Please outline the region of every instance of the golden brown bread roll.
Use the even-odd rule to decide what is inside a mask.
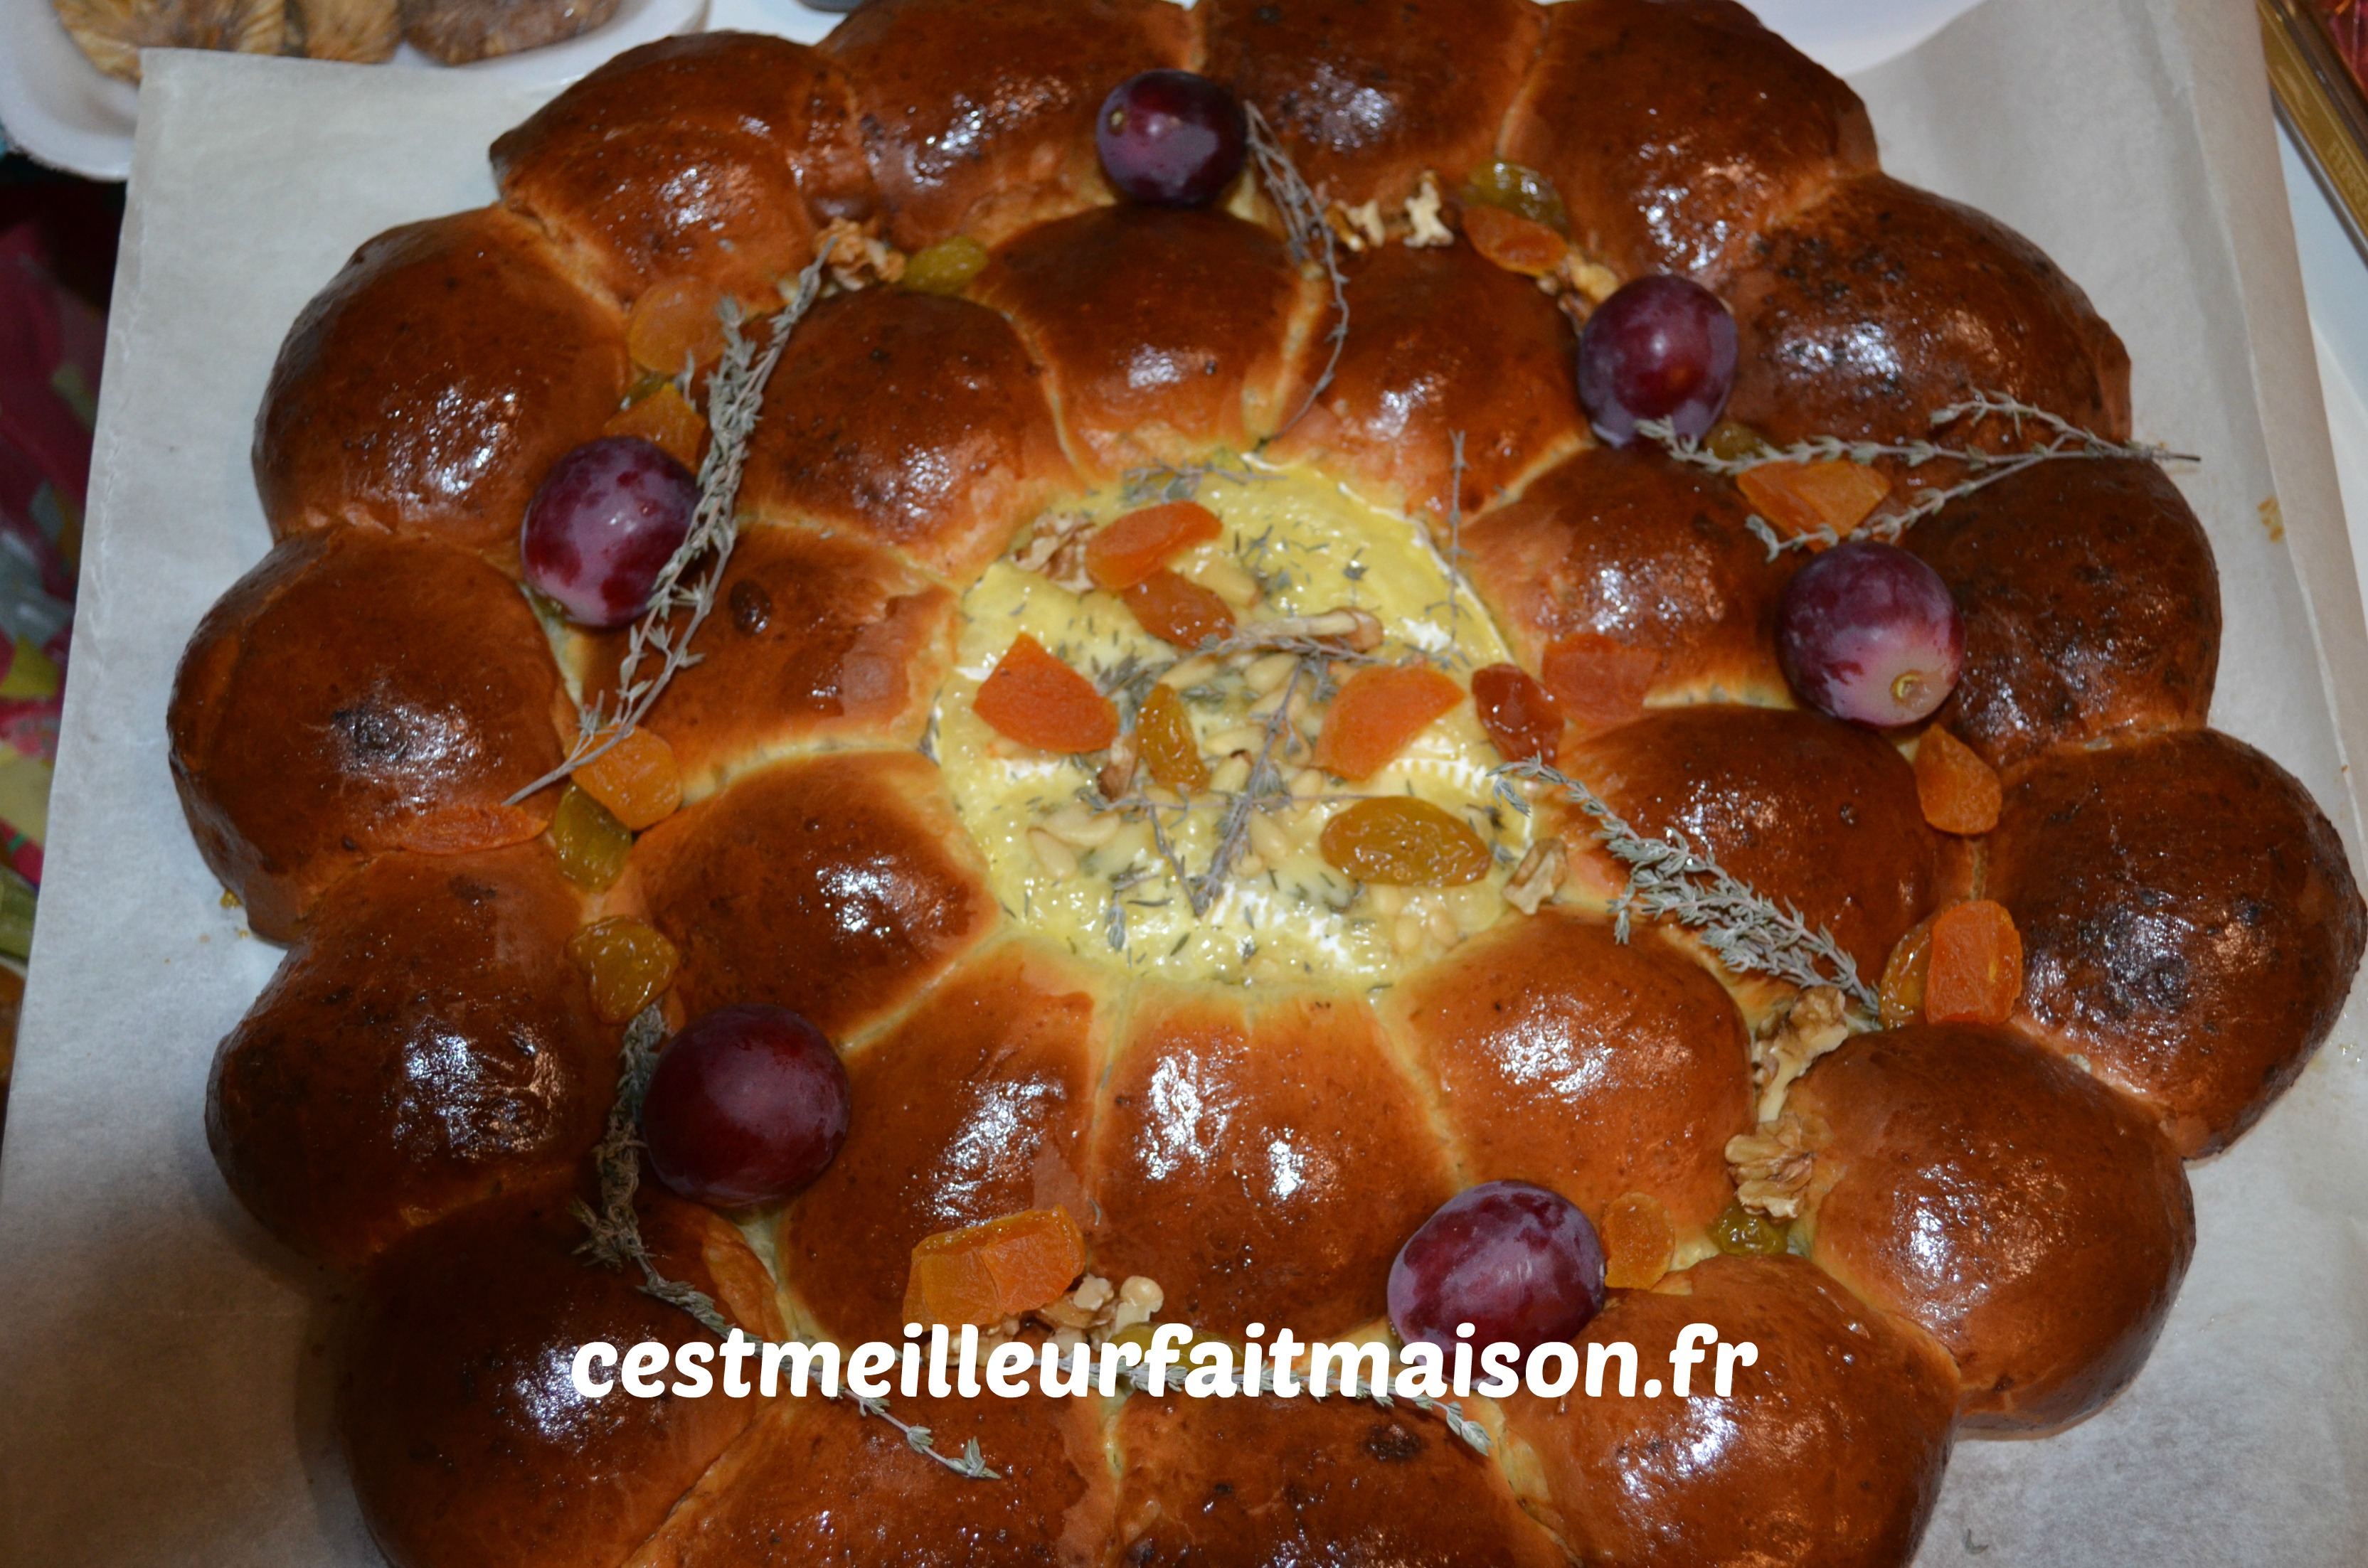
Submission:
[[[584,981],[564,954],[584,915],[582,896],[562,877],[546,845],[534,843],[472,856],[387,855],[336,887],[252,1010],[221,1046],[210,1078],[206,1129],[218,1165],[243,1203],[278,1238],[314,1259],[352,1270],[406,1233],[502,1191],[564,1177],[598,1138],[615,1085],[618,1031],[595,1017]]]
[[[1642,720],[1565,746],[1562,769],[1590,788],[1640,834],[1656,837],[1673,825],[1760,894],[1797,908],[1812,927],[1826,927],[1870,985],[1879,977],[1892,947],[1932,905],[1938,836],[1924,822],[1910,767],[1888,743],[1873,733],[1811,712],[1724,705],[1649,710]],[[1589,828],[1574,823],[1563,835],[1575,847],[1587,844],[1611,889],[1623,885],[1626,872],[1594,845]]]
[[[954,596],[882,550],[811,528],[746,524],[740,530],[707,629],[698,639],[700,661],[677,672],[650,710],[645,724],[671,746],[690,800],[711,793],[732,776],[772,760],[794,746],[842,742],[908,745],[917,741],[952,655]],[[587,640],[586,693],[611,692],[628,636],[620,631]]]
[[[973,292],[1011,317],[1044,369],[1076,461],[1105,479],[1142,464],[1190,462],[1215,445],[1245,449],[1292,415],[1304,393],[1290,386],[1286,342],[1312,309],[1315,288],[1293,267],[1282,242],[1264,230],[1220,211],[1157,210],[1130,205],[1096,210],[1031,229],[1001,250]]]
[[[1714,1257],[1671,1280],[1689,1294],[1617,1291],[1577,1342],[1582,1354],[1588,1346],[1626,1340],[1637,1351],[1640,1398],[1615,1397],[1616,1369],[1598,1399],[1579,1391],[1555,1402],[1521,1392],[1504,1403],[1508,1432],[1531,1449],[1548,1492],[1541,1514],[1581,1562],[1655,1568],[1745,1562],[1774,1568],[1891,1568],[1908,1560],[1937,1494],[1947,1455],[1956,1386],[1946,1357],[1917,1330],[1869,1311],[1807,1261],[1778,1258]],[[1757,1362],[1734,1369],[1732,1398],[1705,1397],[1716,1363],[1694,1367],[1691,1399],[1668,1395],[1671,1349],[1685,1324],[1711,1323],[1724,1343],[1752,1342]],[[1659,1375],[1665,1392],[1642,1398],[1645,1381]]]
[[[2201,724],[2214,687],[2221,626],[2218,578],[2210,542],[2182,496],[2158,466],[2130,460],[2044,462],[1956,501],[1910,529],[1902,541],[1948,581],[1964,619],[1965,663],[1957,689],[1936,718],[1995,765],[2005,767],[2051,745],[2091,740],[2117,731]]]
[[[2247,1130],[2308,1061],[2340,1014],[2368,935],[2368,918],[2340,838],[2296,778],[2251,746],[2210,730],[2170,732],[2102,750],[2063,753],[2033,763],[2009,782],[1998,829],[1988,837],[1982,894],[2008,907],[2024,946],[2024,984],[2016,1021],[2021,1028],[2151,1106],[2174,1146],[2189,1157],[2215,1151]]]
[[[565,1187],[509,1195],[469,1209],[390,1249],[370,1274],[344,1350],[337,1414],[366,1525],[395,1568],[610,1568],[623,1560],[764,1405],[759,1399],[608,1396],[591,1400],[574,1392],[570,1370],[578,1346],[598,1339],[613,1344],[715,1342],[694,1318],[640,1291],[638,1276],[593,1265],[575,1253],[584,1230],[567,1210]],[[709,1293],[730,1320],[757,1337],[781,1337],[761,1264],[721,1217],[644,1188],[640,1229],[660,1272]]]
[[[290,941],[324,886],[385,850],[488,848],[532,836],[550,817],[548,791],[512,810],[501,802],[560,763],[564,692],[546,637],[515,585],[475,557],[427,541],[397,539],[370,528],[343,528],[285,540],[217,603],[198,628],[177,670],[168,714],[175,781],[193,833],[213,872],[245,903],[250,927],[271,941]]]
[[[1545,14],[1529,0],[1458,0],[1449,3],[1384,5],[1382,0],[1210,0],[1203,20],[1206,59],[1201,69],[1264,113],[1308,183],[1336,205],[1355,206],[1372,199],[1393,209],[1413,195],[1426,170],[1440,176],[1451,193],[1469,171],[1490,161],[1497,125],[1526,74],[1545,29]]]
[[[1950,1352],[1959,1369],[1964,1423],[2016,1433],[2052,1429],[2084,1417],[2129,1383],[2152,1346],[2193,1252],[2194,1214],[2181,1163],[2140,1107],[2006,1029],[1937,1025],[1858,1036],[1792,1087],[1785,1105],[1817,1130],[1809,1257],[1874,1305],[1918,1323]]]
[[[681,949],[676,994],[692,1017],[725,1004],[758,1002],[791,1007],[838,1040],[894,1007],[986,934],[999,915],[974,846],[953,815],[934,767],[915,752],[857,752],[779,764],[666,819],[638,840],[629,872],[654,924]]]
[[[899,1337],[911,1249],[926,1236],[1035,1208],[1065,1207],[1081,1227],[1092,1220],[1082,1179],[1087,1117],[1099,1074],[1106,983],[1044,949],[1024,943],[1000,946],[958,969],[890,1033],[856,1052],[848,1062],[853,1096],[861,1108],[836,1161],[781,1216],[779,1254],[787,1285],[823,1330],[847,1343]]]
[[[771,381],[749,449],[739,503],[760,515],[803,518],[860,532],[903,550],[929,569],[966,582],[1006,548],[1013,533],[1053,495],[1076,483],[1037,369],[1012,326],[976,303],[889,289],[872,289],[821,303],[796,332]]]
[[[1402,1243],[1453,1191],[1440,1152],[1368,1007],[1351,994],[1288,996],[1252,1012],[1230,994],[1140,987],[1102,1087],[1087,1176],[1099,1218],[1090,1235],[1096,1271],[1112,1279],[1145,1275],[1163,1288],[1167,1316],[1205,1334],[1238,1337],[1249,1321],[1289,1326],[1304,1339],[1336,1335],[1382,1315],[1388,1267]]]
[[[1691,274],[1715,286],[1745,260],[1754,241],[1839,180],[1877,167],[1873,131],[1855,93],[1728,0],[1575,0],[1553,6],[1542,55],[1503,129],[1502,157],[1542,172],[1554,182],[1568,208],[1573,240],[1623,278],[1667,271]]]
[[[276,538],[342,523],[370,523],[398,532],[426,534],[513,562],[524,508],[550,467],[572,448],[597,436],[621,399],[630,374],[620,318],[563,275],[533,225],[497,208],[401,226],[367,242],[293,323],[278,356],[257,419],[252,456],[258,494]]]
[[[1748,258],[1721,288],[1738,326],[1741,359],[1725,415],[1781,444],[1819,436],[1896,440],[1930,437],[1931,414],[1985,392],[2008,394],[2112,439],[2126,438],[2130,426],[2128,355],[2078,287],[2029,240],[1972,209],[1879,176],[1850,180],[1782,227],[1754,239]],[[1988,444],[2025,444],[2009,425],[1992,421],[1980,434]]]
[[[1659,1200],[1681,1235],[1699,1234],[1734,1197],[1723,1151],[1728,1138],[1751,1129],[1754,1100],[1748,1038],[1736,1006],[1707,971],[1648,928],[1619,944],[1607,922],[1550,908],[1498,926],[1395,990],[1387,1008],[1437,1087],[1444,1116],[1460,1145],[1467,1181],[1524,1180],[1558,1191],[1599,1222],[1613,1199],[1639,1192]]]
[[[774,285],[810,261],[816,224],[803,199],[800,174],[847,202],[848,157],[830,153],[849,139],[848,87],[842,74],[820,53],[782,39],[726,31],[666,39],[620,54],[494,142],[493,164],[506,202],[541,221],[577,249],[586,270],[620,300],[630,301],[654,282],[701,278],[762,310],[777,304]]]
[[[1492,265],[1466,244],[1438,249],[1394,244],[1353,267],[1349,281],[1349,329],[1333,382],[1269,450],[1280,460],[1305,460],[1349,477],[1378,501],[1433,514],[1440,535],[1450,508],[1455,434],[1465,436],[1463,512],[1473,517],[1534,470],[1581,445],[1586,426],[1575,390],[1575,339],[1555,305],[1526,278]],[[1302,384],[1311,386],[1331,356],[1329,303],[1300,350]],[[1305,394],[1300,392],[1283,416],[1295,413]]]
[[[961,232],[991,245],[1028,225],[1111,199],[1095,152],[1094,119],[1109,91],[1137,72],[1191,64],[1198,28],[1194,14],[1161,0],[871,0],[832,31],[823,48],[852,79],[861,140],[894,243],[914,250]]]
[[[1535,671],[1551,644],[1574,636],[1600,637],[1661,655],[1649,691],[1664,699],[1787,701],[1787,687],[1775,658],[1776,611],[1783,587],[1802,558],[1789,552],[1774,562],[1743,524],[1748,509],[1730,483],[1678,465],[1654,450],[1592,447],[1531,482],[1519,497],[1464,528],[1468,574],[1523,664]]]
[[[1265,1568],[1310,1563],[1438,1568],[1549,1568],[1567,1561],[1549,1535],[1524,1514],[1500,1472],[1432,1421],[1403,1407],[1390,1411],[1335,1395],[1320,1403],[1270,1398],[1195,1399],[1172,1394],[1131,1397],[1119,1415],[1115,1437],[1124,1460],[1112,1557],[1131,1568],[1176,1568],[1201,1564]]]
[[[898,1418],[928,1428],[940,1453],[958,1454],[974,1438],[1000,1478],[990,1482],[958,1477],[917,1453],[887,1423],[864,1417],[846,1401],[783,1402],[735,1446],[630,1562],[630,1568],[864,1568],[882,1563],[928,1568],[1042,1564],[1078,1568],[1099,1562],[1111,1519],[1112,1474],[1102,1452],[1095,1401],[1088,1399],[935,1399],[924,1396],[892,1402]]]

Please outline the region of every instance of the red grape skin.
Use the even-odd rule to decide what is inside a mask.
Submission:
[[[824,1034],[799,1014],[778,1006],[750,1004],[715,1008],[678,1032],[660,1058],[642,1106],[642,1131],[652,1167],[665,1186],[687,1199],[721,1207],[785,1199],[813,1183],[835,1158],[847,1135],[850,1111],[850,1085],[838,1055]]]
[[[1918,722],[1936,710],[1955,687],[1964,662],[1963,616],[1944,581],[1929,564],[1899,547],[1871,540],[1843,542],[1814,558],[1788,585],[1779,608],[1779,655],[1786,677],[1804,702],[1831,716],[1878,728]]]
[[[1168,207],[1202,207],[1216,199],[1240,173],[1247,153],[1247,119],[1230,92],[1209,78],[1180,70],[1155,70],[1131,77],[1115,87],[1104,101],[1097,124],[1097,146],[1104,171],[1115,187],[1135,201]]]
[[[1680,437],[1698,439],[1711,430],[1733,387],[1739,344],[1734,320],[1719,298],[1688,279],[1669,274],[1637,278],[1618,290],[1589,318],[1581,336],[1577,372],[1578,394],[1599,437],[1611,446],[1625,446],[1634,439],[1638,421],[1667,418]]]
[[[699,496],[697,482],[681,463],[654,443],[635,437],[605,437],[577,447],[555,463],[529,505],[521,528],[520,550],[524,574],[529,585],[560,604],[579,624],[612,628],[632,621],[643,612],[659,572],[688,535]]]
[[[1441,1206],[1405,1244],[1392,1267],[1387,1287],[1389,1318],[1402,1341],[1452,1350],[1459,1324],[1474,1324],[1473,1345],[1509,1341],[1526,1353],[1542,1344],[1573,1339],[1602,1306],[1605,1262],[1595,1229],[1575,1204],[1546,1188],[1518,1181],[1496,1181],[1471,1187]]]

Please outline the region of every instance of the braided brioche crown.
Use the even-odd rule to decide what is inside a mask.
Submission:
[[[1989,395],[2125,440],[2128,359],[2080,290],[2030,244],[1982,214],[1885,177],[1856,97],[1726,0],[1470,0],[1381,7],[1349,0],[870,0],[818,48],[727,33],[667,40],[612,61],[494,144],[499,201],[368,242],[292,325],[256,424],[255,472],[276,545],[198,627],[172,694],[172,767],[198,845],[286,962],[216,1058],[207,1125],[233,1189],[291,1248],[359,1277],[339,1417],[366,1517],[399,1564],[1063,1562],[1897,1564],[1911,1556],[1958,1435],[2047,1432],[2095,1411],[2143,1364],[2194,1244],[2184,1159],[2218,1151],[2259,1118],[2332,1028],[2362,952],[2364,913],[2340,840],[2296,779],[2206,723],[2221,626],[2206,535],[2158,467],[2127,457],[2035,465],[1952,502],[1904,535],[1964,614],[1964,674],[1938,719],[2003,780],[1996,827],[1965,838],[1930,827],[1900,744],[1797,706],[1776,663],[1776,603],[1802,555],[1765,549],[1730,478],[1591,436],[1573,380],[1588,294],[1500,268],[1458,233],[1465,182],[1499,162],[1535,171],[1559,194],[1580,284],[1680,273],[1726,301],[1741,337],[1730,417],[1770,442],[1920,438],[1934,411]],[[1636,654],[1628,709],[1564,731],[1558,766],[1645,836],[1678,831],[1870,978],[1935,911],[1971,898],[2004,905],[2025,949],[2010,1019],[1860,1032],[1798,1074],[1799,988],[1725,968],[1696,932],[1610,915],[1627,872],[1557,790],[1495,821],[1491,869],[1456,899],[1414,890],[1301,911],[1270,877],[1269,922],[1189,949],[1200,908],[1127,905],[1113,834],[1148,831],[1157,810],[1059,815],[1103,762],[1015,751],[964,717],[1016,625],[1092,642],[1095,597],[1046,584],[1044,541],[1151,484],[1202,488],[1239,572],[1260,506],[1315,508],[1300,541],[1360,540],[1382,606],[1390,527],[1448,598],[1449,640],[1412,649],[1462,683],[1492,654],[1535,674],[1576,638]],[[760,1338],[896,1339],[913,1245],[929,1234],[1058,1204],[1084,1223],[1094,1276],[1156,1281],[1167,1317],[1206,1335],[1372,1334],[1396,1249],[1451,1195],[1497,1178],[1550,1187],[1592,1218],[1642,1203],[1674,1238],[1658,1283],[1614,1290],[1584,1340],[1631,1342],[1648,1367],[1697,1320],[1759,1347],[1731,1399],[1473,1399],[1486,1455],[1416,1413],[1338,1398],[897,1400],[946,1453],[974,1438],[1001,1479],[966,1480],[842,1400],[583,1397],[567,1377],[576,1345],[712,1338],[697,1320],[576,1256],[621,1040],[568,954],[586,926],[624,918],[672,943],[669,1025],[739,1002],[794,1007],[837,1043],[852,1085],[852,1129],[823,1178],[784,1206],[728,1216],[644,1187],[636,1211],[652,1266]],[[562,629],[519,591],[519,519],[542,476],[648,389],[636,348],[672,303],[780,299],[826,249],[838,279],[791,332],[749,439],[717,610],[643,721],[677,763],[683,798],[594,889],[552,847],[578,706],[614,691],[624,636]],[[1163,66],[1205,73],[1249,104],[1342,223],[1340,301],[1253,183],[1201,211],[1118,202],[1095,161],[1094,111],[1116,82]],[[1789,1246],[1733,1244],[1739,1174],[1782,1190]],[[985,261],[933,292],[881,278],[949,241]],[[1055,918],[1064,881],[1115,912],[1106,944]],[[1433,772],[1497,760],[1464,706]],[[1101,675],[1133,705],[1190,653]],[[1202,685],[1244,681],[1270,649],[1207,661]],[[1568,855],[1558,881],[1515,885],[1549,839]],[[1293,658],[1327,697],[1354,659]]]

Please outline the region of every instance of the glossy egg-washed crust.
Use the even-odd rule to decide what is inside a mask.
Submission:
[[[362,1278],[340,1409],[365,1517],[396,1563],[1342,1562],[1900,1563],[1913,1549],[1957,1428],[2045,1429],[2087,1415],[2135,1373],[2186,1266],[2193,1223],[2179,1155],[2219,1148],[2260,1114],[2328,1031],[2362,951],[2364,916],[2341,844],[2295,779],[2204,722],[2221,633],[2211,547],[2175,488],[2144,464],[2048,464],[1957,502],[1908,536],[1964,606],[1968,665],[1943,720],[2007,777],[1999,828],[1971,846],[1934,834],[1889,740],[1793,709],[1772,653],[1775,605],[1797,556],[1770,562],[1728,482],[1591,442],[1572,395],[1573,334],[1543,293],[1460,244],[1348,257],[1351,331],[1331,367],[1329,289],[1295,265],[1264,201],[1172,213],[1116,203],[1091,148],[1101,96],[1138,69],[1203,69],[1255,104],[1331,199],[1394,206],[1436,173],[1452,225],[1466,176],[1498,156],[1552,176],[1582,252],[1616,276],[1686,271],[1728,299],[1745,357],[1731,412],[1770,435],[1898,435],[1972,391],[2009,392],[2113,437],[2128,430],[2127,359],[2081,293],[2030,244],[1983,216],[1883,177],[1855,96],[1725,0],[871,0],[818,49],[731,34],[666,40],[607,64],[496,143],[499,205],[397,229],[364,245],[290,329],[256,426],[256,479],[278,545],[197,629],[171,702],[172,766],[195,836],[262,935],[298,945],[216,1062],[208,1130],[233,1190],[283,1242]],[[1167,1321],[1336,1335],[1373,1325],[1395,1250],[1445,1196],[1488,1178],[1543,1182],[1591,1212],[1649,1198],[1694,1258],[1732,1196],[1724,1145],[1755,1120],[1748,1026],[1768,1001],[1668,930],[1617,940],[1601,910],[1622,874],[1557,807],[1544,816],[1576,851],[1565,903],[1502,922],[1383,995],[1139,981],[1043,946],[999,904],[921,741],[967,587],[1043,506],[1134,466],[1261,445],[1429,521],[1531,670],[1567,638],[1608,639],[1656,658],[1643,719],[1565,739],[1560,759],[1644,832],[1678,829],[1832,935],[1870,980],[1901,935],[1952,897],[1998,899],[2023,934],[2028,980],[2012,1025],[1862,1036],[1808,1073],[1788,1104],[1813,1158],[1799,1257],[1715,1258],[1612,1300],[1584,1342],[1633,1341],[1650,1377],[1688,1322],[1760,1346],[1731,1400],[1476,1400],[1498,1438],[1493,1463],[1404,1408],[1161,1400],[895,1401],[949,1452],[974,1436],[1003,1482],[960,1480],[845,1404],[784,1397],[583,1401],[565,1381],[574,1344],[702,1338],[697,1324],[572,1250],[617,1048],[563,951],[584,921],[633,915],[679,947],[671,1017],[745,1000],[797,1006],[842,1044],[857,1112],[837,1164],[768,1225],[779,1284],[721,1217],[643,1190],[652,1259],[757,1334],[897,1338],[907,1252],[926,1233],[1054,1204],[1086,1225],[1097,1273],[1159,1280]],[[518,521],[540,474],[620,406],[636,301],[669,284],[765,297],[843,217],[909,251],[962,233],[992,254],[959,299],[876,288],[824,300],[789,342],[746,460],[742,536],[698,651],[647,719],[683,765],[687,805],[643,836],[612,890],[580,894],[539,839],[571,714],[561,659],[588,693],[613,680],[619,637],[548,637],[514,585]]]

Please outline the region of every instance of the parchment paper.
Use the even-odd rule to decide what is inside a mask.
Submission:
[[[30,1564],[375,1564],[330,1435],[326,1347],[336,1292],[264,1237],[227,1195],[203,1143],[201,1096],[211,1053],[277,962],[220,900],[181,824],[165,764],[164,713],[171,669],[197,618],[268,545],[245,457],[253,410],[288,322],[359,243],[387,225],[488,199],[484,145],[533,107],[535,96],[458,76],[185,53],[150,58],[108,361],[50,863],[0,1169],[0,1562]],[[2341,763],[2368,743],[2368,640],[2333,479],[2250,8],[2219,0],[1991,0],[1916,52],[1861,79],[1894,172],[1984,207],[2032,236],[2086,286],[2133,350],[2140,431],[2206,458],[2180,476],[2218,550],[2228,622],[2214,721],[2294,767],[2358,847],[2359,816]],[[2048,1441],[1962,1443],[1919,1562],[1926,1564],[2351,1564],[2368,1557],[2367,1079],[2357,1006],[2285,1101],[2231,1154],[2194,1169],[2201,1240],[2184,1290],[2148,1369],[2123,1398],[2081,1427]]]

